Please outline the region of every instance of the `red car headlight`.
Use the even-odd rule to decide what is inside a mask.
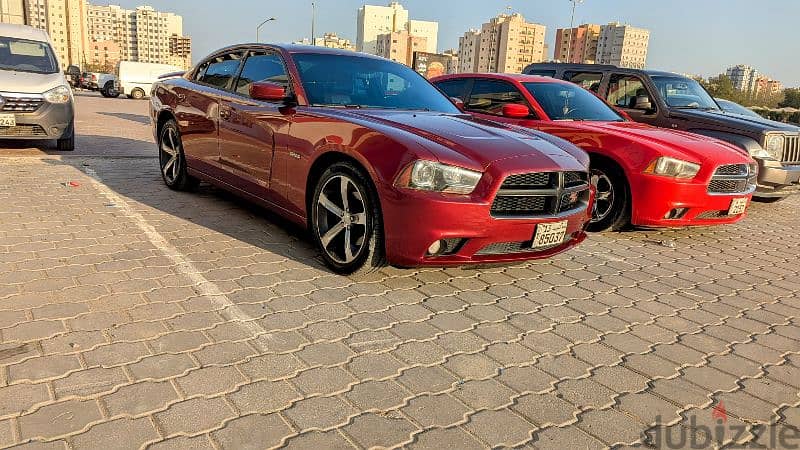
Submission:
[[[702,167],[698,164],[665,156],[655,160],[645,169],[644,173],[649,174],[671,177],[676,178],[687,179],[694,178]]]
[[[410,189],[459,194],[468,194],[472,193],[483,175],[482,173],[463,168],[426,160],[418,160],[404,169],[396,179],[395,186]]]

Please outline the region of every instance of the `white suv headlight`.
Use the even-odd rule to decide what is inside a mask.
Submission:
[[[772,158],[780,160],[782,157],[783,152],[785,143],[785,136],[781,134],[771,134],[766,136],[764,149],[769,153]]]
[[[654,161],[645,169],[644,173],[659,175],[677,178],[684,178],[686,179],[695,177],[699,171],[701,166],[698,164],[669,157],[660,157]]]
[[[66,86],[62,85],[52,89],[44,93],[43,96],[46,101],[50,103],[57,104],[61,104],[68,103],[71,99],[72,92],[70,88]]]
[[[458,167],[427,160],[418,160],[413,164],[409,165],[398,177],[395,183],[396,186],[412,189],[447,193],[466,194],[472,193],[482,177],[482,173]]]

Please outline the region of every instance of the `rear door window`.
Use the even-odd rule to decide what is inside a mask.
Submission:
[[[206,85],[225,90],[230,88],[232,81],[236,76],[241,60],[241,55],[237,53],[232,53],[217,57],[205,63],[199,74],[197,81]]]
[[[590,91],[597,93],[599,90],[603,76],[603,73],[591,72],[583,72],[569,71],[564,73],[564,79],[580,86]]]
[[[616,74],[611,77],[608,89],[607,100],[609,103],[620,108],[633,109],[636,103],[637,96],[649,95],[649,94],[642,80],[635,76],[629,75]]]

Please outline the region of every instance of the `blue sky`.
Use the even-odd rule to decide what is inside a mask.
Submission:
[[[604,23],[617,20],[651,29],[651,35],[648,67],[653,68],[700,74],[706,76],[721,72],[728,66],[740,63],[750,64],[790,86],[800,86],[800,38],[797,33],[800,17],[800,0],[585,0],[576,13],[576,24],[585,22]],[[275,16],[278,20],[267,24],[262,30],[262,40],[274,42],[290,42],[310,35],[310,0],[228,0],[223,2],[190,0],[117,0],[123,7],[133,7],[146,2],[158,9],[183,15],[185,33],[193,37],[194,55],[196,59],[215,49],[231,43],[255,40],[255,28],[264,18]],[[479,27],[481,23],[511,7],[531,21],[548,26],[547,42],[553,47],[556,28],[569,26],[571,10],[569,0],[403,0],[402,3],[415,19],[440,22],[439,41],[440,50],[457,46],[459,36],[470,27]],[[389,1],[339,0],[317,0],[317,36],[330,30],[355,41],[356,34],[356,10],[364,3],[382,5]]]

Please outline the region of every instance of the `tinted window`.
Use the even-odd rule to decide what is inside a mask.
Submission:
[[[602,73],[572,72],[566,72],[564,75],[564,79],[580,86],[586,89],[594,92],[598,92],[600,87],[603,76]]]
[[[556,70],[533,70],[531,71],[525,72],[530,75],[534,75],[539,76],[554,78],[556,74]]]
[[[440,89],[449,97],[459,98],[463,101],[467,95],[466,89],[470,81],[469,79],[457,79],[453,80],[449,80],[433,83]]]
[[[277,83],[287,87],[288,85],[288,77],[284,66],[280,56],[273,54],[256,54],[247,58],[244,65],[236,86],[236,91],[243,95],[249,95],[249,90],[250,86],[253,82],[262,81]]]
[[[656,86],[665,102],[671,107],[694,109],[704,109],[715,110],[719,109],[717,105],[704,88],[696,81],[692,79],[681,77],[668,77],[658,76],[652,78],[653,82]]]
[[[240,63],[240,57],[236,54],[232,54],[219,57],[206,63],[207,66],[200,77],[198,77],[198,81],[205,84],[222,89],[227,89],[230,85],[232,80],[235,76]]]
[[[453,105],[451,101],[419,74],[406,66],[387,60],[362,56],[351,56],[309,53],[297,53],[293,57],[299,72],[300,78],[310,104],[314,106],[327,106],[424,110],[458,114],[459,110]]]
[[[621,121],[622,119],[616,112],[595,95],[576,85],[560,83],[529,82],[523,84],[551,120],[576,120],[599,121]]]
[[[609,86],[607,97],[608,102],[618,107],[631,109],[635,107],[637,96],[649,95],[647,90],[641,80],[634,76],[618,75],[614,75],[611,79]]]
[[[49,74],[56,73],[59,71],[55,58],[48,43],[5,37],[0,37],[0,70],[18,71]]]
[[[507,104],[521,104],[529,107],[527,102],[517,88],[510,83],[498,80],[475,80],[471,94],[467,105],[467,109],[484,114],[501,115],[503,106]]]

